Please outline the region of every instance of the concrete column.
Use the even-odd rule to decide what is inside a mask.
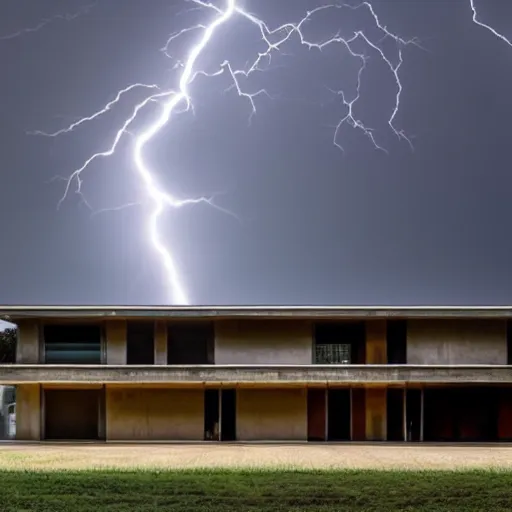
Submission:
[[[126,321],[122,320],[112,320],[106,322],[106,339],[107,345],[106,349],[107,355],[107,365],[127,365],[127,330]]]
[[[154,354],[154,361],[156,365],[167,365],[167,327],[166,322],[162,321],[155,321]]]
[[[386,320],[370,320],[366,322],[366,364],[387,364],[387,332]]]
[[[387,438],[387,392],[386,388],[366,388],[366,439],[369,441],[385,441]]]
[[[40,384],[25,384],[16,386],[16,440],[39,441],[41,436],[41,409]]]
[[[38,364],[40,361],[40,344],[39,323],[35,320],[22,320],[18,322],[18,335],[16,351],[16,364]]]

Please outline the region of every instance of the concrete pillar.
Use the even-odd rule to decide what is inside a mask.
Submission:
[[[16,440],[39,441],[41,434],[41,409],[40,384],[25,384],[16,386]]]
[[[106,341],[107,345],[106,349],[107,357],[107,365],[127,365],[127,328],[126,321],[122,320],[111,320],[106,322]]]
[[[387,438],[387,392],[386,388],[366,388],[366,439],[369,441],[385,441]]]
[[[154,335],[155,333],[154,342],[154,363],[157,365],[167,365],[167,327],[166,322],[162,321],[156,321]]]
[[[387,364],[387,329],[386,320],[370,320],[366,322],[366,364]]]
[[[18,336],[16,350],[16,364],[36,364],[40,363],[40,338],[39,323],[35,320],[20,320],[18,323]]]

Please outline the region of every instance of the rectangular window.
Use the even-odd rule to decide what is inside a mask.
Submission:
[[[406,364],[407,360],[407,320],[391,320],[387,322],[387,356],[388,364]]]
[[[315,341],[314,360],[315,364],[363,364],[365,358],[364,354],[365,344],[365,326],[363,322],[323,322],[315,325],[314,333]]]
[[[168,365],[175,365],[214,364],[214,331],[213,324],[209,322],[187,323],[174,323],[168,325]]]
[[[101,364],[101,336],[102,338],[101,326],[92,324],[62,324],[60,325],[45,325],[43,330],[44,342],[45,364]]]
[[[127,365],[154,365],[154,322],[135,322],[129,321],[127,324]]]

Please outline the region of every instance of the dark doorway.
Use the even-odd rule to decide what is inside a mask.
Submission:
[[[219,407],[220,399],[219,401],[220,390],[216,389],[206,389],[204,397],[204,440],[216,441],[220,440],[219,431],[219,421],[220,417],[219,412]]]
[[[236,441],[236,389],[221,389],[221,441]]]
[[[425,390],[425,440],[432,441],[452,441],[471,442],[494,441],[498,440],[499,389],[492,387],[459,387],[461,388],[429,389]]]
[[[328,439],[331,441],[347,441],[351,439],[351,406],[350,389],[341,389],[328,389]]]
[[[308,432],[308,441],[325,441],[326,435],[326,389],[309,388],[307,391],[307,410]]]
[[[406,348],[407,344],[407,320],[391,320],[387,322],[387,356],[388,364],[406,364],[407,360]]]
[[[209,322],[201,322],[199,323],[177,323],[168,325],[168,365],[193,364],[214,364],[214,333],[213,324]]]
[[[352,398],[351,396],[352,407],[351,411],[352,415],[351,422],[352,420],[352,441],[366,441],[366,389],[361,387],[355,387],[351,389]]]
[[[404,441],[404,390],[396,388],[387,388],[387,441]]]
[[[127,365],[154,365],[154,322],[137,322],[129,321],[127,324]]]
[[[421,389],[407,389],[406,396],[407,424],[407,441],[413,442],[417,442],[421,440]]]
[[[45,439],[52,440],[100,440],[99,422],[102,390],[98,389],[76,390],[54,390],[46,389],[44,393],[45,415]]]

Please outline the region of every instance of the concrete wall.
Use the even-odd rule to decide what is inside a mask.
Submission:
[[[187,390],[164,388],[120,388],[107,386],[106,393],[106,432],[107,440],[204,440],[204,393],[202,389],[191,389]]]
[[[407,364],[507,364],[507,353],[506,322],[502,320],[474,320],[409,320],[407,331]]]
[[[167,365],[167,327],[165,322],[161,321],[157,321],[155,324],[154,355],[154,361],[156,365]]]
[[[307,440],[307,396],[306,389],[239,389],[237,391],[237,439],[242,441],[259,440]]]
[[[366,322],[366,364],[387,364],[387,325],[385,320],[370,320]]]
[[[121,320],[106,321],[106,344],[107,364],[114,365],[127,365],[127,328],[126,321]]]
[[[36,384],[24,384],[16,386],[16,439],[21,440],[36,441],[40,440],[41,430],[41,408],[40,385]]]
[[[232,320],[216,322],[215,330],[215,364],[312,364],[312,331],[310,322],[299,320],[295,321],[277,320]]]
[[[16,360],[17,364],[38,364],[40,361],[40,342],[39,323],[35,320],[23,320],[18,322],[18,334],[16,350]]]
[[[366,440],[371,441],[385,441],[387,438],[387,392],[386,388],[367,388],[366,391],[365,401],[366,405]]]

